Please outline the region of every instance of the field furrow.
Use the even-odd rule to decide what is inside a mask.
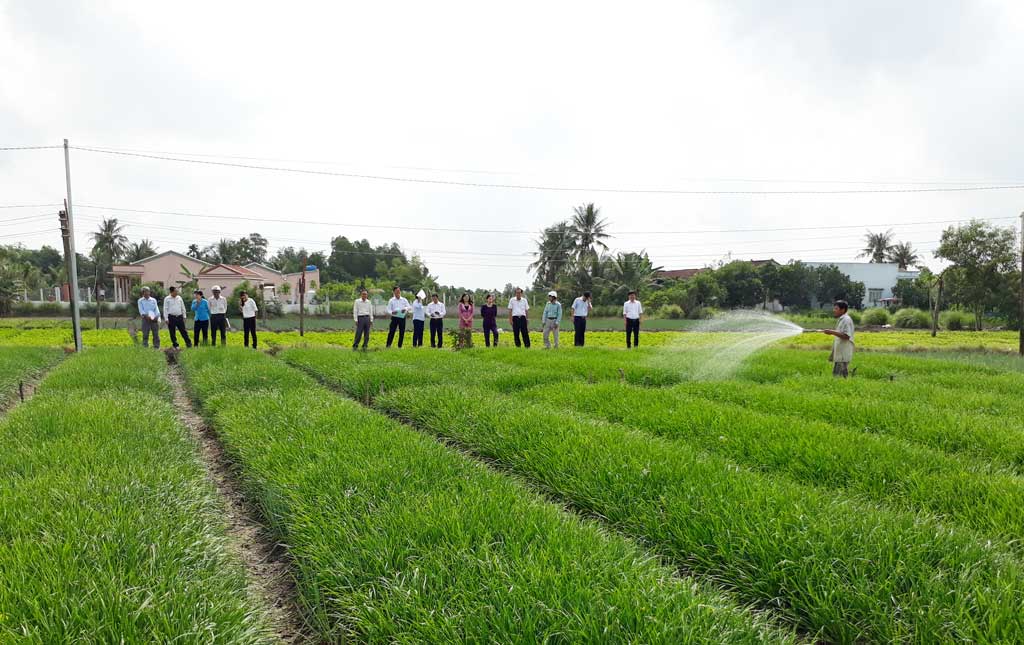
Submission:
[[[0,640],[47,643],[96,642],[255,643],[268,641],[262,618],[249,598],[241,566],[227,552],[219,505],[166,396],[163,355],[155,352],[92,350],[68,360],[44,379],[36,396],[0,421],[0,596]]]
[[[36,348],[0,347],[0,411],[5,409],[14,402],[19,401],[22,394],[29,396],[33,382],[59,361],[63,354],[62,350],[51,348]]]
[[[607,534],[594,523],[573,517],[516,482],[389,418],[330,392],[285,363],[259,354],[228,350],[183,352],[181,358],[188,383],[239,469],[245,486],[290,551],[295,563],[298,587],[312,622],[325,640],[355,639],[377,642],[785,642],[793,639],[769,625],[765,617],[739,608],[722,593],[674,575],[627,540]]]

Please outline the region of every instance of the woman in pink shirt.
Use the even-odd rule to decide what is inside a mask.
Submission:
[[[474,308],[472,298],[470,294],[464,293],[461,297],[457,308],[459,327],[461,329],[471,329],[473,325]]]

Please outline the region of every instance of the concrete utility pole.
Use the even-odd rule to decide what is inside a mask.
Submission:
[[[1019,355],[1024,358],[1024,212],[1020,214],[1021,220],[1021,275],[1019,299],[1019,324],[1020,328],[1019,337]]]
[[[77,264],[73,223],[72,198],[68,139],[63,140],[66,176],[66,191],[65,210],[61,212],[60,220],[64,245],[67,271],[70,284],[70,303],[76,352],[82,352],[82,338],[78,304],[79,296],[78,287]]]
[[[298,289],[299,293],[300,333],[300,337],[304,336],[304,297],[306,286],[306,281],[305,277],[308,258],[304,256],[302,263],[302,269]]]

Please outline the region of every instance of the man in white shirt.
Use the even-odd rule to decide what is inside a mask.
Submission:
[[[440,302],[437,293],[431,294],[431,301],[426,307],[426,315],[429,319],[430,323],[430,327],[431,347],[441,348],[443,345],[443,319],[446,314],[446,308],[444,303]]]
[[[513,332],[515,346],[520,347],[522,338],[522,343],[528,350],[530,347],[530,340],[528,326],[528,317],[529,303],[523,296],[523,290],[520,288],[516,288],[514,297],[510,300],[508,305],[509,317],[509,322]]]
[[[627,348],[635,347],[639,347],[639,333],[640,323],[643,312],[642,304],[637,299],[636,291],[629,291],[628,298],[623,307],[623,315],[625,322],[626,340]],[[631,333],[632,335],[632,344],[631,341]]]
[[[393,296],[388,303],[388,312],[391,317],[389,325],[389,331],[385,347],[390,348],[392,345],[396,330],[399,330],[398,339],[398,347],[402,348],[403,344],[406,324],[406,316],[411,310],[411,306],[407,299],[401,295],[401,289],[396,285],[393,290]]]
[[[839,300],[834,303],[833,313],[837,320],[836,330],[822,330],[826,334],[834,337],[833,345],[830,360],[833,364],[833,376],[839,378],[847,378],[849,373],[848,368],[853,356],[855,326],[848,312],[848,303],[843,300]]]
[[[360,290],[360,297],[355,300],[353,307],[353,318],[355,325],[355,339],[352,347],[353,351],[356,351],[361,339],[363,352],[367,350],[373,319],[373,307],[372,302],[368,300],[368,293],[365,288]]]
[[[178,348],[177,333],[180,332],[187,348],[192,346],[185,324],[185,318],[186,314],[184,302],[174,285],[169,288],[169,293],[164,300],[164,316],[169,332],[173,348]]]
[[[422,347],[423,343],[425,320],[425,305],[423,301],[426,296],[425,292],[421,289],[416,295],[416,297],[412,304],[413,338],[413,347]]]
[[[226,346],[226,333],[227,323],[226,316],[228,300],[221,295],[221,287],[215,284],[212,288],[212,297],[208,299],[208,303],[210,316],[210,327],[212,346],[217,346],[217,332],[220,331],[221,340],[222,346]]]
[[[249,339],[251,334],[253,350],[257,349],[256,317],[258,310],[255,300],[249,298],[246,291],[241,291],[239,295],[240,299],[240,307],[243,320],[244,340],[244,346],[249,348]]]
[[[159,349],[160,345],[159,330],[159,323],[160,317],[159,306],[157,300],[151,296],[150,288],[144,285],[141,289],[141,297],[137,300],[138,310],[140,315],[143,338],[143,347],[148,347],[150,333],[153,337],[153,344],[154,348]]]
[[[591,295],[591,291],[585,291],[582,296],[576,298],[571,305],[573,315],[574,331],[574,345],[578,347],[584,346],[587,320],[587,317],[592,309]]]

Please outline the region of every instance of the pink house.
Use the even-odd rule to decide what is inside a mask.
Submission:
[[[130,300],[132,285],[142,283],[157,283],[165,288],[178,285],[189,280],[181,269],[183,265],[194,275],[213,265],[204,261],[173,251],[166,251],[126,265],[113,265],[110,275],[114,277],[114,303],[125,303]]]
[[[265,299],[273,300],[284,298],[291,303],[297,303],[299,281],[302,273],[284,273],[261,263],[250,263],[244,266],[225,264],[213,264],[173,251],[168,251],[124,265],[115,265],[110,273],[114,279],[114,302],[123,303],[130,301],[132,285],[143,283],[157,283],[165,288],[179,285],[190,280],[181,267],[185,267],[192,276],[196,276],[199,287],[208,295],[214,285],[220,286],[225,293],[230,294],[234,288],[246,281],[256,289],[263,289]],[[306,272],[307,291],[318,289],[320,282],[319,269]],[[286,297],[280,287],[286,283],[290,286]]]

